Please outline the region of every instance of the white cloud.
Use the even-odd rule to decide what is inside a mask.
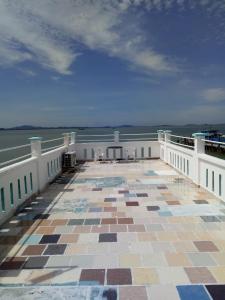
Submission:
[[[225,88],[212,88],[204,90],[201,94],[204,99],[209,102],[218,102],[225,101]]]
[[[163,72],[173,72],[178,70],[176,64],[163,54],[155,52],[153,48],[146,45],[146,35],[140,28],[137,19],[130,19],[129,12],[130,5],[137,6],[142,4],[142,1],[122,0],[107,1],[97,0],[93,1],[89,0],[42,0],[38,1],[34,0],[0,0],[0,65],[11,65],[29,60],[41,64],[44,68],[48,68],[62,74],[70,74],[71,65],[76,60],[82,49],[81,45],[91,49],[104,52],[111,56],[117,57],[127,61],[132,65],[140,68],[146,71]],[[157,7],[161,8],[161,0],[157,0],[153,2]]]
[[[183,10],[186,6],[192,8],[200,5],[211,11],[224,7],[224,0],[218,0],[216,8],[210,1],[204,0],[100,0],[0,0],[0,65],[11,65],[29,60],[40,64],[44,67],[55,71],[61,74],[70,74],[72,64],[82,52],[82,47],[86,47],[93,50],[101,51],[109,55],[123,59],[133,66],[140,68],[144,71],[151,72],[175,72],[179,69],[176,63],[165,55],[154,50],[154,46],[147,43],[147,35],[145,31],[141,30],[138,19],[131,8],[135,9],[141,7],[149,11],[156,9],[160,11],[170,10],[174,3]]]

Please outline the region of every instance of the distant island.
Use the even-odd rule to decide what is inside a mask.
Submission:
[[[13,127],[7,128],[0,128],[0,132],[2,130],[38,130],[55,129],[78,129],[83,130],[89,128],[126,128],[135,127],[132,125],[128,125],[110,126],[87,126],[83,127],[75,126],[68,126],[50,127],[35,126],[29,125],[22,125],[20,126]]]
[[[195,124],[175,125],[168,124],[162,125],[130,125],[124,124],[126,125],[110,126],[57,126],[59,127],[48,126],[50,127],[40,126],[24,125],[7,128],[0,128],[0,131],[19,130],[37,130],[56,129],[74,129],[83,130],[93,128],[107,128],[116,129],[123,128],[142,127],[155,127],[159,129],[161,128],[163,129],[168,128],[189,127],[210,127],[225,126],[225,123],[221,123],[219,124]]]

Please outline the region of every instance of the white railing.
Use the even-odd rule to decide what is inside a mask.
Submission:
[[[4,166],[8,165],[12,163],[14,163],[18,161],[22,160],[31,156],[31,153],[29,153],[27,154],[18,156],[18,157],[4,161],[0,163],[0,168]],[[19,150],[24,149],[30,147],[30,144],[24,144],[26,145],[21,145],[17,146],[9,147],[2,149],[0,149],[0,156],[1,154],[2,153],[9,152],[11,153],[16,150]]]
[[[10,165],[12,163],[17,162],[21,160],[23,160],[31,156],[31,153],[21,156],[18,157],[4,162],[0,163],[0,167],[7,166],[5,165]]]
[[[175,145],[186,147],[190,149],[194,149],[194,145],[190,145],[193,143],[194,143],[194,138],[184,136],[174,135],[170,134],[170,144],[171,143]],[[175,141],[171,139],[171,138],[174,138],[179,139]],[[188,142],[186,141],[192,141],[190,142],[186,143]]]
[[[171,135],[169,131],[153,133],[145,133],[141,134],[133,133],[129,134],[127,133],[121,134],[116,130],[114,134],[94,135],[76,135],[76,133],[64,134],[63,138],[54,139],[43,141],[39,138],[32,138],[30,144],[23,145],[9,148],[1,149],[0,153],[8,151],[31,147],[31,153],[0,163],[0,170],[0,222],[4,222],[15,210],[17,207],[34,194],[39,192],[61,172],[62,168],[62,154],[66,151],[76,151],[77,160],[95,160],[102,159],[106,160],[127,159],[139,159],[160,158],[181,173],[189,178],[195,183],[205,188],[221,199],[225,201],[225,160],[221,159],[205,154],[205,144],[210,143],[219,144],[223,147],[225,143],[210,141],[203,139],[201,135],[196,135],[194,138]],[[171,137],[190,140],[195,146],[186,145],[182,143],[172,141]],[[43,149],[42,146],[58,142],[63,139],[63,144],[55,145]],[[82,137],[81,142],[77,137]],[[108,140],[109,136],[114,138]]]
[[[218,197],[225,202],[225,153],[223,157],[219,158],[215,156],[209,155],[206,152],[206,145],[210,144],[212,145],[214,144],[220,146],[224,149],[225,143],[204,139],[201,133],[194,134],[194,138],[173,135],[169,132],[164,132],[164,141],[161,137],[160,142],[160,158],[178,171],[184,175],[188,177],[195,183],[199,186],[203,187]],[[184,139],[188,139],[194,142],[194,146],[190,146],[182,143],[171,141],[171,137],[181,138]]]
[[[31,138],[29,144],[11,147],[0,150],[0,153],[11,151],[20,150],[27,147],[30,147],[29,152],[31,153],[14,158],[0,163],[0,223],[2,223],[14,213],[18,206],[33,195],[43,190],[47,184],[53,180],[62,170],[62,154],[71,147],[73,148],[73,144],[71,143],[69,134],[65,134],[63,138],[59,138],[52,140],[41,141],[41,138]],[[42,144],[57,142],[64,139],[64,143],[56,146],[42,149]]]
[[[78,160],[96,160],[100,159],[109,160],[134,159],[141,159],[154,158],[159,157],[159,150],[158,133],[121,133],[115,130],[114,134],[90,135],[76,135],[77,138],[76,143],[76,155]],[[79,139],[80,136],[83,139]],[[110,136],[113,139],[109,139]]]

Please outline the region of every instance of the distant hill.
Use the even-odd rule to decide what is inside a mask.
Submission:
[[[114,129],[123,128],[142,127],[142,126],[138,126],[126,124],[123,125],[115,126],[70,126],[46,127],[40,126],[24,125],[7,128],[0,128],[0,131],[7,130],[35,130],[54,129],[77,129],[82,130],[90,128],[109,128]],[[213,127],[220,126],[224,126],[225,124],[221,123],[223,124],[195,124],[175,125],[161,125],[163,124],[157,125],[147,125],[143,126],[150,127],[164,128],[189,127],[209,127],[209,126]]]

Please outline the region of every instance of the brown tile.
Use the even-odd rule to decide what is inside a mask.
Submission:
[[[204,200],[195,200],[193,201],[197,204],[208,204],[208,201]]]
[[[80,279],[81,280],[79,280],[82,285],[104,285],[105,275],[105,270],[103,269],[83,269],[81,272]]]
[[[91,231],[91,232],[96,233],[105,233],[109,232],[109,225],[93,225]]]
[[[195,241],[193,242],[194,244],[200,252],[218,252],[219,250],[216,246],[212,241]]]
[[[2,264],[1,262],[0,269],[1,270],[7,270],[20,269],[24,264],[26,260],[26,257],[14,257],[12,258],[7,258]]]
[[[54,232],[55,228],[56,227],[50,226],[39,226],[36,231],[35,233],[38,234],[52,234]]]
[[[68,222],[68,220],[66,219],[56,219],[52,221],[51,226],[62,226],[67,224]]]
[[[147,289],[143,286],[128,286],[126,287],[119,287],[119,290],[120,300],[147,300],[148,298],[146,290]]]
[[[107,284],[110,285],[131,285],[132,283],[131,270],[129,269],[108,269],[107,272]]]
[[[130,224],[132,225],[128,225],[128,231],[131,232],[145,232],[145,226],[141,224],[140,225],[136,224],[138,225],[134,224]]]
[[[123,225],[119,224],[121,225],[117,224],[119,225],[110,225],[110,232],[127,232],[127,225]]]
[[[87,226],[81,225],[77,225],[79,226],[75,226],[75,228],[73,232],[76,233],[90,233],[91,231],[91,226],[85,225]]]
[[[125,194],[129,193],[129,190],[121,190],[117,193],[121,194]]]
[[[117,210],[117,208],[115,207],[104,207],[104,212],[116,212]]]
[[[101,224],[117,224],[117,219],[115,218],[104,218],[101,220]]]
[[[78,241],[79,235],[80,234],[62,234],[60,238],[58,243],[76,243]]]
[[[118,224],[133,224],[133,218],[118,218]]]
[[[215,283],[216,281],[212,274],[211,273],[208,269],[209,268],[203,267],[186,267],[188,268],[184,268],[184,269],[188,276],[192,284],[193,283]]]
[[[22,262],[26,261],[27,257],[24,257],[16,256],[14,257],[8,257],[4,260],[8,262],[10,261],[17,262]]]
[[[26,255],[30,256],[37,255],[41,255],[43,252],[46,246],[44,245],[31,245],[29,246],[25,249],[25,250],[22,255]]]
[[[128,201],[130,202],[126,202],[126,206],[139,206],[139,203],[136,201]]]
[[[36,220],[34,224],[36,226],[50,226],[52,222],[52,220],[48,220],[44,219],[43,220],[39,219],[41,220]]]
[[[172,200],[170,201],[166,201],[168,205],[180,205],[180,202],[176,200]]]
[[[16,225],[20,226],[25,227],[31,226],[37,222],[38,225],[39,223],[39,222],[32,220],[22,220]],[[7,227],[11,227],[11,226],[7,224]],[[48,221],[47,219],[46,221]]]

